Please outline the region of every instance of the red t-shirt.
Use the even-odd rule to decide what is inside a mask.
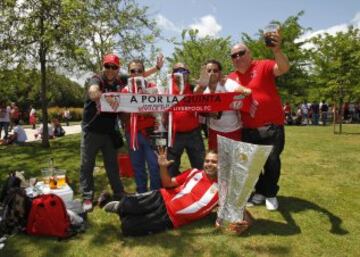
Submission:
[[[150,114],[148,113],[144,115],[142,114],[138,114],[137,117],[137,127],[138,131],[142,131],[144,135],[145,132],[143,131],[147,128],[155,127],[154,126],[155,122],[155,118]],[[147,83],[146,86],[146,88],[153,88],[157,86],[153,83]],[[129,93],[129,90],[128,85],[121,90],[122,93]],[[125,123],[125,129],[128,131],[130,131],[130,125],[128,121],[126,125]],[[143,93],[141,88],[140,87],[138,93]]]
[[[284,125],[284,113],[280,97],[277,90],[275,82],[275,77],[273,73],[273,69],[276,61],[270,60],[254,60],[244,75],[236,71],[229,74],[227,78],[233,80],[248,88],[252,89],[252,96],[259,104],[254,118],[251,117],[249,113],[242,113],[242,120],[245,128],[257,128],[269,124]]]
[[[178,111],[180,112],[173,112],[173,122],[174,128],[176,132],[189,132],[199,127],[199,123],[198,116],[196,112],[182,111]],[[189,84],[185,84],[184,93],[185,94],[192,94],[192,92],[191,88]],[[179,90],[176,84],[173,88],[173,92],[174,96],[179,94]]]
[[[175,228],[179,227],[201,218],[209,214],[213,208],[218,204],[218,189],[217,180],[210,179],[203,170],[193,169],[189,169],[175,178],[179,186],[175,188],[169,189],[164,188],[160,189],[169,216]]]

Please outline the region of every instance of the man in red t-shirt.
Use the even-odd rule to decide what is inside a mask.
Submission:
[[[121,221],[122,231],[125,236],[135,236],[151,234],[173,228],[177,228],[206,216],[214,209],[218,201],[217,169],[218,155],[214,152],[210,152],[206,155],[204,163],[204,170],[192,169],[185,171],[176,177],[170,177],[168,173],[168,168],[174,161],[167,159],[166,149],[159,149],[158,160],[163,188],[159,190],[151,191],[147,193],[124,197],[122,200],[109,202],[104,207],[105,211],[119,214]],[[251,215],[245,211],[244,216],[244,220],[234,224],[232,228],[235,232],[240,233],[247,229],[251,224]]]
[[[253,60],[250,51],[246,45],[242,44],[238,44],[234,45],[231,51],[231,57],[235,71],[228,75],[228,79],[225,85],[226,88],[233,87],[233,91],[242,91],[241,87],[238,89],[236,85],[241,85],[251,89],[253,98],[258,104],[255,116],[248,113],[242,113],[243,128],[242,141],[246,142],[264,145],[273,145],[273,149],[264,167],[264,173],[261,174],[256,185],[256,192],[251,201],[257,204],[265,202],[268,210],[276,210],[278,207],[278,202],[276,196],[279,188],[277,184],[279,179],[281,166],[280,155],[284,147],[285,140],[284,131],[284,114],[280,97],[277,90],[275,82],[275,78],[285,73],[289,70],[289,63],[287,58],[281,50],[281,37],[278,30],[270,35],[272,43],[271,49],[275,57],[275,60]]]

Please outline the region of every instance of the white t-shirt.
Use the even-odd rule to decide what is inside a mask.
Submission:
[[[36,112],[37,111],[33,108],[32,108],[29,114],[31,116],[35,114]]]
[[[16,141],[19,142],[25,142],[27,140],[27,136],[25,130],[19,125],[18,125],[14,127],[14,133],[18,134],[17,135]]]
[[[48,124],[48,134],[49,136],[53,136],[54,134],[53,128],[51,124]],[[43,125],[42,123],[38,129],[37,134],[41,135],[43,131]]]
[[[9,106],[5,107],[7,108],[0,109],[0,122],[10,122],[10,115],[11,107]]]
[[[240,119],[240,113],[237,111],[223,111],[220,119],[210,118],[209,119],[209,127],[213,130],[226,133],[228,132],[232,132],[241,128],[242,126]],[[222,85],[218,84],[215,91],[217,93],[221,93],[228,92]],[[210,92],[209,88],[205,88],[204,94],[206,94],[210,93]]]
[[[309,109],[307,104],[303,103],[301,106],[302,113],[304,114],[308,114],[308,111]]]

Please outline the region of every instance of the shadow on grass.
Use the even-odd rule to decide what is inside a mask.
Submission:
[[[203,254],[205,252],[199,252],[199,248],[195,242],[204,238],[211,241],[207,247],[207,252],[212,256],[224,254],[221,245],[227,242],[232,237],[237,238],[237,235],[230,234],[225,235],[213,226],[216,216],[216,212],[201,220],[185,226],[179,229],[144,237],[124,237],[120,231],[120,223],[106,226],[96,232],[93,243],[98,245],[107,244],[110,234],[119,236],[117,240],[122,242],[123,246],[132,249],[140,245],[146,247],[158,246],[165,250],[170,252],[169,256],[188,256],[191,252],[194,256]],[[245,232],[241,237],[248,238],[257,235],[266,235],[289,236],[301,233],[301,229],[292,216],[293,214],[310,210],[317,212],[329,218],[329,229],[330,233],[338,235],[344,235],[350,233],[341,227],[342,221],[340,218],[321,206],[300,198],[292,197],[278,196],[281,206],[278,210],[286,222],[280,222],[262,219],[256,219],[252,228]],[[280,246],[272,246],[267,245],[263,247],[258,245],[253,246],[247,242],[244,247],[250,251],[258,252],[258,254],[269,253],[278,256],[286,256],[290,254],[291,248]],[[226,248],[226,256],[239,256],[239,252],[236,252],[234,249]],[[240,238],[239,244],[243,243]]]
[[[330,224],[330,233],[340,235],[344,235],[350,233],[341,227],[342,220],[337,216],[330,212],[326,209],[306,200],[294,197],[279,196],[278,199],[281,204],[278,210],[286,221],[286,223],[278,222],[270,220],[260,219],[256,219],[253,226],[250,231],[245,234],[246,236],[250,236],[255,234],[268,235],[270,234],[283,236],[296,234],[301,233],[301,229],[296,223],[291,214],[304,211],[311,210],[322,214],[328,217]]]
[[[37,236],[31,236],[24,234],[16,234],[17,240],[7,240],[5,249],[2,250],[2,256],[21,257],[26,256],[21,245],[26,244],[30,244],[34,245],[33,251],[36,251],[36,256],[41,256],[45,257],[50,256],[69,256],[69,252],[70,248],[66,247],[66,243],[70,240],[76,240],[77,236],[71,238],[66,240],[59,240],[53,237]]]
[[[342,133],[338,132],[334,132],[335,135],[360,135],[360,132],[356,133],[358,132],[340,132]]]
[[[179,229],[173,230],[146,236],[128,237],[123,236],[120,228],[122,223],[103,225],[100,229],[96,229],[92,235],[91,245],[96,245],[100,247],[114,241],[114,238],[121,243],[123,249],[134,249],[140,246],[145,249],[157,247],[161,248],[161,253],[171,257],[192,256],[228,256],[232,257],[245,256],[238,252],[238,246],[222,248],[227,244],[229,240],[240,240],[235,242],[242,244],[245,248],[258,253],[270,253],[277,256],[287,256],[290,252],[290,247],[271,246],[261,247],[252,247],[247,240],[245,243],[238,235],[231,233],[224,233],[214,227],[214,222],[216,219],[216,213],[211,213],[209,216]],[[206,243],[206,250],[201,246],[205,239]]]
[[[117,241],[121,243],[123,249],[132,249],[141,246],[142,249],[150,248],[148,249],[160,247],[162,255],[177,257],[186,256],[204,256],[204,249],[197,244],[196,242],[200,240],[210,240],[206,247],[206,253],[209,253],[209,256],[224,256],[224,252],[228,256],[232,257],[239,256],[239,252],[233,249],[227,248],[225,251],[221,246],[227,240],[226,236],[214,227],[214,222],[216,218],[216,213],[212,213],[211,215],[203,219],[175,230],[169,230],[164,232],[146,236],[124,237],[120,229],[121,225],[120,221],[116,224],[108,225],[96,230],[96,234],[93,234],[92,244],[100,246],[105,245],[112,241],[117,236]]]

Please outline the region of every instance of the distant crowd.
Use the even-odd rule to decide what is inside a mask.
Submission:
[[[311,103],[304,101],[303,103],[292,106],[289,102],[286,102],[283,107],[285,115],[285,124],[290,125],[325,125],[333,121],[334,117],[335,117],[337,124],[342,120],[343,123],[355,123],[360,122],[360,103],[344,103],[341,108],[335,105],[330,105],[324,100],[319,103],[315,102]]]
[[[23,145],[28,139],[27,135],[22,125],[26,120],[31,125],[33,130],[37,129],[35,134],[35,138],[42,138],[43,128],[42,124],[37,128],[38,119],[35,108],[30,105],[29,111],[24,111],[22,112],[15,102],[14,102],[7,106],[5,102],[0,102],[0,145],[4,145],[13,144]],[[66,107],[63,113],[59,118],[52,118],[50,123],[48,124],[48,128],[49,138],[61,137],[65,135],[65,131],[62,127],[60,122],[60,118],[62,118],[68,127],[71,116],[70,112]]]

